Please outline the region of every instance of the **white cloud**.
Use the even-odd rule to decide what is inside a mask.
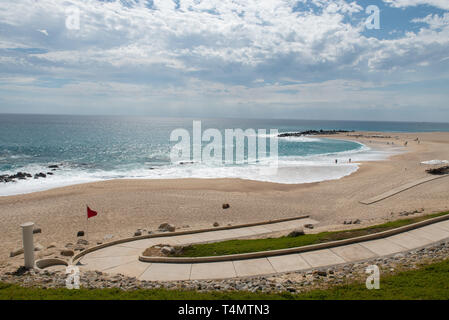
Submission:
[[[40,29],[35,30],[47,36],[49,35],[48,32],[44,29],[40,30]]]
[[[449,15],[432,15],[412,21],[426,24],[419,30],[389,39],[380,39],[366,36],[363,21],[365,12],[359,1],[329,0],[179,0],[179,8],[173,0],[154,0],[151,8],[146,7],[147,1],[125,1],[130,5],[124,6],[122,1],[105,2],[90,0],[49,0],[43,1],[19,0],[0,3],[0,24],[5,31],[0,40],[0,67],[5,74],[5,79],[18,79],[61,78],[68,81],[59,88],[34,87],[40,80],[22,84],[11,81],[11,93],[22,94],[25,87],[31,92],[45,92],[48,96],[41,97],[43,103],[52,96],[58,101],[69,102],[63,97],[70,97],[76,102],[81,91],[86,106],[98,93],[104,96],[102,103],[110,105],[139,103],[180,105],[187,104],[185,96],[193,101],[190,105],[221,104],[230,106],[252,103],[266,106],[278,103],[292,108],[296,105],[334,104],[343,108],[384,104],[423,101],[417,95],[381,94],[371,87],[394,83],[410,82],[449,77],[447,68],[441,68],[449,51]],[[66,9],[74,4],[80,9],[80,30],[65,29]],[[449,1],[400,0],[383,0],[395,8],[428,3],[443,9]],[[441,97],[425,97],[440,106]],[[313,9],[292,10],[299,4]],[[48,37],[36,36],[36,29]],[[7,90],[3,80],[0,90]]]
[[[447,10],[449,10],[449,2],[446,0],[382,0],[385,2],[390,4],[394,7],[404,7],[413,6],[424,5],[428,5]]]

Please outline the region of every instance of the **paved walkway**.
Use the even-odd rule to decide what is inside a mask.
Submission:
[[[219,279],[263,275],[325,267],[339,264],[355,262],[373,258],[385,256],[422,247],[449,238],[449,220],[440,222],[385,238],[325,249],[301,253],[262,258],[221,262],[201,263],[147,263],[139,261],[138,257],[146,248],[160,243],[175,244],[182,244],[208,241],[213,237],[214,241],[228,239],[232,236],[237,237],[247,236],[258,232],[275,230],[280,231],[287,227],[291,228],[306,223],[311,223],[310,219],[299,220],[254,227],[203,233],[193,235],[177,236],[164,238],[139,240],[109,247],[90,253],[81,258],[80,270],[96,270],[114,274],[118,273],[144,280],[163,281],[184,280]]]
[[[439,176],[430,176],[423,178],[417,180],[403,185],[396,188],[390,190],[377,196],[373,197],[369,199],[360,201],[360,203],[368,205],[371,204],[375,203],[390,197],[397,194],[424,183],[449,176],[449,175],[443,175]]]

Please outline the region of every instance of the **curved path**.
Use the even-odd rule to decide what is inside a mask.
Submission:
[[[299,253],[253,259],[203,263],[146,263],[138,260],[139,255],[148,247],[162,243],[175,245],[223,240],[233,238],[246,237],[251,235],[291,229],[303,224],[317,222],[310,219],[299,220],[277,223],[261,226],[199,233],[195,234],[138,240],[108,247],[91,252],[80,258],[77,265],[83,270],[96,270],[114,274],[118,273],[137,278],[141,280],[154,281],[221,279],[238,277],[255,276],[326,267],[340,264],[356,262],[378,257],[386,256],[427,246],[445,239],[449,239],[449,220],[438,222],[393,236],[325,249]]]
[[[424,183],[449,176],[449,174],[447,175],[435,176],[431,176],[425,177],[409,183],[403,185],[390,190],[377,196],[373,197],[369,199],[360,201],[360,203],[368,205],[371,204],[375,203],[390,197],[397,194]]]

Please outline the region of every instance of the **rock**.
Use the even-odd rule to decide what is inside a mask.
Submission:
[[[74,251],[70,249],[64,249],[62,250],[61,250],[60,254],[63,256],[74,256]]]
[[[73,243],[68,243],[64,246],[67,248],[69,248],[73,247]]]
[[[343,224],[345,225],[349,225],[353,223],[352,220],[345,220]]]
[[[41,244],[37,243],[34,245],[34,251],[40,251],[44,249],[44,248]]]
[[[50,169],[57,169],[60,167],[57,165],[51,165],[47,167]]]
[[[57,244],[53,242],[52,244],[51,242],[51,244],[47,246],[47,249],[55,248],[57,245]]]
[[[161,252],[164,254],[171,254],[175,252],[175,249],[173,247],[167,246],[165,246],[161,248]]]
[[[113,238],[113,235],[109,234],[104,236],[104,240],[109,240]]]
[[[134,233],[134,237],[141,236],[142,234],[142,232],[141,231],[137,231]]]
[[[314,228],[313,224],[305,224],[304,227],[309,229],[313,229]]]
[[[296,229],[292,231],[288,234],[288,237],[297,237],[305,234],[303,230],[304,229]]]
[[[88,245],[88,241],[84,239],[78,239],[77,244],[80,245]]]
[[[22,248],[18,248],[10,252],[10,257],[13,257],[24,253],[24,249]]]
[[[55,174],[51,172],[47,172],[47,175],[53,175]]]
[[[174,232],[176,228],[175,227],[174,225],[166,223],[164,223],[160,225],[158,229],[160,230],[158,231],[165,231]]]
[[[213,225],[213,227],[218,227],[219,225],[219,223],[218,222],[214,222]]]
[[[292,132],[282,133],[278,134],[278,137],[300,137],[306,135],[332,135],[340,133],[348,133],[353,132],[355,131],[339,130],[326,130],[320,129],[322,130],[310,130],[299,132]]]
[[[327,276],[327,272],[325,271],[319,270],[317,273],[317,275],[325,277],[323,276]]]
[[[77,248],[76,246],[74,250],[77,251],[81,251],[85,250],[85,248],[81,246],[77,246]]]
[[[361,222],[361,220],[357,219],[352,223],[355,224],[360,224]]]
[[[224,203],[222,206],[223,209],[227,209],[231,207],[230,206],[228,203]]]
[[[83,237],[85,235],[84,231],[78,231],[77,233],[77,237]]]
[[[37,234],[42,232],[41,228],[37,228],[33,229],[33,234]]]

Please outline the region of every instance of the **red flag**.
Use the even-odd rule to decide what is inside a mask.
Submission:
[[[97,212],[92,210],[87,206],[87,218],[89,218],[93,217],[97,215]]]

